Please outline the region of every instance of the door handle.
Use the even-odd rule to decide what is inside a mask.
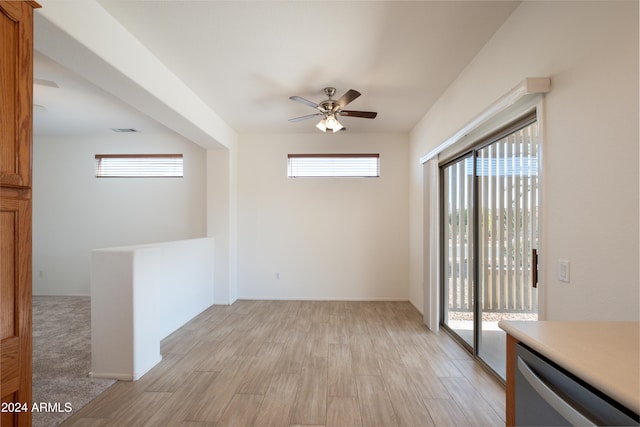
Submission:
[[[526,380],[542,398],[573,426],[597,426],[592,421],[587,418],[563,399],[550,388],[535,374],[521,357],[517,357],[517,367]]]
[[[533,288],[537,288],[538,280],[538,256],[537,249],[532,249],[531,264],[532,275],[531,273],[532,281],[532,286]]]

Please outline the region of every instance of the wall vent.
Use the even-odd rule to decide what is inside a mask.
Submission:
[[[132,133],[139,132],[138,130],[131,128],[112,128],[111,130],[118,133]]]

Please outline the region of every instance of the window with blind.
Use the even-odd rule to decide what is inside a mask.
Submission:
[[[99,178],[118,178],[127,177],[131,178],[140,177],[150,178],[167,177],[183,177],[183,154],[97,154],[95,157],[95,176]]]
[[[289,154],[287,172],[289,178],[308,177],[380,177],[379,158],[379,154]]]

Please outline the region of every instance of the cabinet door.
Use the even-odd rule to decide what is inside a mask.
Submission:
[[[3,402],[0,423],[3,427],[31,425],[32,350],[31,345],[31,192],[32,101],[33,62],[33,7],[38,7],[37,3],[20,1],[0,1],[0,397]]]
[[[33,53],[32,4],[25,2],[0,1],[0,168],[0,186],[29,187],[31,183],[31,151],[32,115]]]
[[[2,190],[0,202],[0,288],[0,392],[3,403],[14,403],[14,405],[2,407],[10,412],[2,412],[0,422],[1,426],[30,425],[30,413],[21,412],[26,408],[30,409],[31,401],[31,359],[32,355],[31,340],[31,201],[22,193],[28,190]]]

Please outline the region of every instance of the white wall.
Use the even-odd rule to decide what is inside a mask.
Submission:
[[[99,248],[204,237],[206,233],[206,153],[204,149],[176,135],[124,134],[109,133],[97,136],[34,137],[33,216],[33,293],[37,295],[88,295],[90,291],[90,250]],[[95,179],[94,174],[94,156],[99,153],[184,153],[184,178]]]
[[[411,135],[410,161],[411,233],[410,300],[418,307],[422,307],[423,296],[422,209],[423,180],[419,157],[434,148],[526,77],[552,77],[552,90],[545,98],[545,120],[546,132],[543,163],[543,208],[541,260],[542,271],[541,286],[545,288],[547,299],[542,302],[547,319],[568,319],[639,320],[639,222],[638,51],[638,2],[529,2],[524,1],[415,128]],[[556,265],[559,258],[571,261],[571,284],[564,284],[556,279]]]
[[[92,368],[91,377],[137,380],[161,360],[160,341],[212,305],[214,300],[213,282],[214,278],[214,239],[201,238],[162,243],[127,246],[93,250],[91,257],[91,322]]]
[[[215,262],[215,303],[226,305],[231,304],[237,300],[237,161],[237,141],[233,141],[230,149],[207,150],[207,235],[214,238],[216,243]]]
[[[408,136],[392,134],[318,134],[308,135],[242,135],[239,142],[238,209],[238,298],[295,299],[408,299]],[[287,178],[287,154],[292,153],[380,153],[381,178],[295,178]]]

